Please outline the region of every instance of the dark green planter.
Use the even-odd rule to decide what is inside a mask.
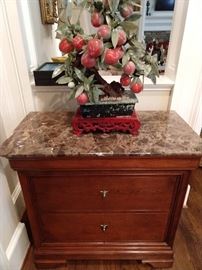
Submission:
[[[129,91],[127,91],[124,95],[122,100],[104,101],[102,101],[96,104],[90,103],[88,103],[84,105],[80,105],[80,111],[82,116],[86,118],[93,118],[106,117],[127,116],[132,115],[134,111],[135,107],[135,105],[138,101],[136,95]]]

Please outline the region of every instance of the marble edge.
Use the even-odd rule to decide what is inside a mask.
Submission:
[[[202,153],[190,154],[191,153],[184,154],[178,153],[180,154],[157,154],[151,153],[145,154],[137,153],[131,154],[127,154],[101,153],[103,154],[97,153],[89,153],[89,154],[61,155],[44,155],[40,154],[32,155],[0,155],[0,157],[5,158],[11,160],[44,160],[48,159],[55,160],[74,158],[76,159],[78,158],[82,159],[94,157],[102,159],[103,158],[115,158],[113,157],[120,158],[136,158],[134,157],[141,158],[163,158],[177,158],[182,159],[182,158],[186,159],[191,158],[200,158],[202,157]]]

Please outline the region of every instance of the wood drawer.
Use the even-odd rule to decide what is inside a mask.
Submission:
[[[136,210],[140,210],[151,211],[149,210],[167,211],[170,207],[177,182],[177,178],[176,175],[172,176],[166,175],[143,175],[139,176],[127,175],[121,175],[117,176],[113,175],[107,175],[101,176],[97,175],[91,176],[83,175],[73,176],[59,176],[37,177],[31,178],[32,190],[35,194],[34,198],[38,206],[39,211],[47,212],[58,211],[88,211],[92,212],[97,211],[118,211],[122,210],[127,211]],[[103,197],[103,191],[107,191],[106,197]]]
[[[168,215],[167,213],[118,213],[120,214],[110,213],[105,214],[101,213],[90,213],[58,214],[46,213],[41,216],[43,234],[45,242],[88,242],[119,241],[117,242],[126,241],[163,241],[165,237],[165,233]],[[101,225],[107,225],[106,231],[102,231]]]

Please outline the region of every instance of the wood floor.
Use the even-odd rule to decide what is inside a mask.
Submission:
[[[174,246],[175,256],[175,261],[173,267],[169,270],[202,270],[202,169],[197,169],[193,174],[190,182],[191,186],[191,192],[189,198],[188,204],[188,208],[183,210],[180,223],[178,229]],[[152,269],[150,266],[141,264],[133,261],[72,261],[67,263],[66,267],[61,268],[57,268],[57,270],[148,270]],[[36,269],[33,263],[32,250],[30,250],[22,270],[36,270]]]

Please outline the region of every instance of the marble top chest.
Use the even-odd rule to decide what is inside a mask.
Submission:
[[[33,112],[28,115],[15,130],[13,134],[0,148],[0,155],[8,158],[11,166],[18,173],[24,196],[34,241],[34,258],[36,265],[40,268],[54,267],[65,265],[66,261],[72,259],[129,259],[140,260],[144,263],[148,263],[154,267],[171,267],[173,262],[173,254],[172,247],[191,171],[197,168],[202,154],[202,141],[185,122],[174,112],[140,112],[139,117],[142,125],[138,136],[118,133],[104,134],[87,134],[80,137],[73,135],[71,128],[71,120],[72,114],[65,112]]]

